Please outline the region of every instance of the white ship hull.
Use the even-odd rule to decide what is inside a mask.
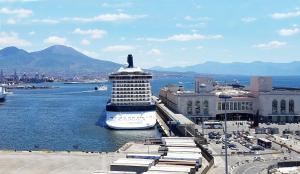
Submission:
[[[156,123],[156,112],[154,111],[147,111],[127,112],[115,112],[107,111],[106,114],[106,123],[109,128],[121,130],[140,129],[148,129],[154,127]]]

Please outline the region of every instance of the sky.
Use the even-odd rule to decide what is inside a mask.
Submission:
[[[148,0],[134,0],[128,1],[118,0],[11,0],[0,0],[0,48],[15,46],[30,51],[37,51],[56,44],[60,44],[70,46],[83,53],[93,58],[112,61],[124,64],[128,53],[133,55],[136,65],[146,68],[157,66],[168,67],[193,65],[209,61],[222,62],[251,62],[255,61],[278,62],[285,62],[300,61],[300,0],[192,0],[162,0],[158,1]]]

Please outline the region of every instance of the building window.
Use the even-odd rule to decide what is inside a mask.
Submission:
[[[278,104],[277,100],[273,100],[272,103],[272,113],[278,113]]]
[[[241,102],[238,102],[238,110],[241,110]]]
[[[294,111],[294,100],[289,100],[289,113],[292,113],[293,115]]]
[[[242,102],[241,108],[242,106],[242,108],[240,109],[245,110],[245,102]]]
[[[196,115],[199,115],[201,111],[200,106],[200,101],[196,101],[195,107],[196,105],[195,109]]]
[[[233,110],[233,102],[230,102],[230,110]]]
[[[209,115],[208,108],[209,108],[209,104],[207,100],[206,99],[203,103],[203,111],[204,115]]]
[[[253,110],[253,103],[251,102],[249,102],[249,110]]]
[[[234,110],[237,110],[237,102],[234,102]]]
[[[281,100],[280,104],[281,112],[282,113],[286,113],[286,101],[285,100]]]
[[[192,115],[192,101],[188,101],[187,104],[187,113],[188,115]]]
[[[222,110],[222,103],[220,102],[218,102],[218,110]]]
[[[225,110],[225,102],[222,102],[222,110]]]

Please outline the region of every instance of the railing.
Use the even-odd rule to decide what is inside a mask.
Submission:
[[[209,162],[209,165],[205,167],[201,173],[202,174],[206,174],[211,168],[214,164],[214,157],[203,147],[199,141],[196,140],[198,139],[195,140],[197,147],[199,147],[201,149],[201,153],[204,158]]]
[[[274,173],[270,171],[275,168],[291,167],[295,167],[300,166],[300,161],[287,161],[285,162],[278,162],[277,164],[271,165],[267,168],[267,173],[269,174],[271,174]]]

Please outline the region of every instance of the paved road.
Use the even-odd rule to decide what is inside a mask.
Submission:
[[[247,163],[246,165],[243,165],[239,167],[232,171],[234,172],[231,173],[238,174],[259,174],[262,170],[266,169],[269,165],[271,165],[275,163],[274,161],[270,162],[262,162],[258,161],[258,162]]]

